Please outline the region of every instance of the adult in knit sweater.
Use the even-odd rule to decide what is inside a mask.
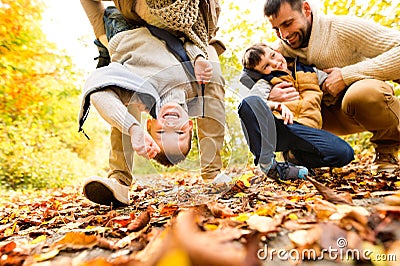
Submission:
[[[134,25],[135,29],[121,32],[114,36],[109,43],[105,35],[103,16],[105,8],[101,1],[89,0],[80,0],[94,29],[96,36],[110,51],[112,63],[120,63],[127,69],[147,82],[157,90],[161,97],[161,104],[166,101],[190,99],[200,95],[199,86],[195,86],[188,79],[180,63],[167,47],[164,41],[155,38],[144,25],[149,24],[168,31],[183,40],[185,50],[194,65],[196,80],[200,83],[205,83],[204,102],[202,117],[197,117],[202,176],[206,179],[212,179],[220,172],[222,165],[220,154],[224,137],[225,111],[224,104],[224,81],[218,61],[218,53],[224,50],[223,45],[214,39],[219,11],[218,2],[214,0],[204,1],[190,1],[186,0],[172,1],[138,0],[114,0],[114,4],[127,20]],[[106,202],[102,201],[101,204],[115,203],[123,205],[129,203],[129,195],[126,199],[125,187],[132,184],[132,161],[123,144],[123,135],[131,135],[127,121],[134,121],[128,118],[130,110],[126,108],[126,103],[116,94],[111,90],[101,88],[90,93],[90,100],[105,120],[112,125],[111,132],[111,146],[109,179],[117,180],[120,185],[124,186],[123,191],[124,196]],[[119,192],[119,185],[105,181],[98,186],[105,189],[116,196]],[[120,98],[119,111],[111,110],[107,108],[110,101]],[[164,90],[172,88],[171,94],[163,97]],[[154,150],[143,155],[151,158],[154,154]],[[190,105],[188,109],[190,115],[200,114],[195,112],[191,113]],[[116,112],[125,114],[119,116]],[[123,121],[118,121],[121,116]]]
[[[400,81],[400,32],[360,18],[346,16],[322,15],[306,1],[300,0],[267,0],[264,6],[264,14],[272,26],[280,40],[275,48],[286,56],[297,57],[305,64],[312,64],[330,74],[325,82],[327,91],[338,98],[337,104],[330,106],[322,105],[323,128],[338,135],[343,135],[366,131],[372,132],[373,136],[370,140],[374,145],[376,155],[371,169],[375,172],[385,171],[392,172],[399,167],[398,154],[400,146],[400,101],[394,94],[394,88],[384,81]],[[297,95],[294,88],[277,85],[270,91],[269,99],[277,101],[285,101]]]

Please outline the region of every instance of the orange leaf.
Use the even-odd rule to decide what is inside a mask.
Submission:
[[[6,244],[0,247],[0,252],[3,253],[8,253],[15,249],[16,248],[16,244],[13,240],[12,242]]]
[[[93,235],[86,235],[85,233],[79,232],[71,232],[69,233],[68,233],[62,238],[54,243],[52,246],[53,247],[55,246],[61,248],[68,248],[77,249],[90,248],[97,244],[98,240],[97,241],[97,236]]]
[[[174,214],[174,213],[180,208],[176,205],[169,204],[164,206],[163,207],[160,212],[160,215],[163,216],[170,216]]]
[[[136,220],[128,225],[128,230],[131,231],[138,231],[144,228],[150,221],[153,210],[150,206],[146,211],[142,212]]]

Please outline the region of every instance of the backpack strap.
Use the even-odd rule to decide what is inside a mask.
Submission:
[[[185,70],[185,71],[189,78],[189,80],[194,80],[195,75],[194,70],[194,69],[186,52],[184,49],[182,41],[177,37],[166,30],[150,25],[147,24],[146,26],[153,35],[159,39],[163,40],[165,41],[168,48],[181,62]]]

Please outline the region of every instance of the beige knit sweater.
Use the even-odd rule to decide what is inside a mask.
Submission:
[[[341,71],[344,81],[347,86],[358,80],[369,78],[387,81],[388,80],[400,80],[400,31],[384,27],[378,24],[360,18],[347,16],[329,16],[320,14],[313,9],[313,18],[312,29],[309,43],[307,48],[294,50],[280,40],[277,47],[284,55],[294,57],[299,56],[302,63],[309,64],[315,64],[317,68],[322,69],[337,67],[342,68]]]
[[[165,29],[171,32],[175,32],[165,25],[161,19],[151,13],[147,4],[145,0],[113,0],[113,2],[120,11],[128,20],[132,20],[134,21],[139,19],[151,25],[161,28]],[[98,38],[105,34],[105,30],[103,18],[104,10],[105,8],[101,1],[112,3],[112,1],[100,0],[81,0],[82,7],[83,7],[86,13],[95,33],[97,39]],[[192,61],[198,56],[200,55],[204,57],[208,57],[207,56],[204,51],[199,47],[190,42],[185,42],[185,50]],[[134,17],[136,14],[139,18]]]

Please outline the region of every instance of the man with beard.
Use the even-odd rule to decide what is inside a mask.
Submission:
[[[400,99],[394,95],[393,87],[384,81],[400,81],[400,32],[363,19],[349,16],[329,16],[321,14],[305,0],[267,0],[264,6],[264,14],[280,39],[275,48],[285,56],[298,57],[303,64],[312,64],[330,74],[325,82],[327,91],[338,98],[335,105],[330,106],[322,105],[323,128],[337,135],[344,135],[367,131],[373,134],[370,140],[375,149],[375,158],[371,169],[374,173],[384,171],[391,173],[399,167],[398,153],[400,146]],[[262,95],[270,100],[282,102],[294,99],[299,95],[289,84],[281,83]]]

